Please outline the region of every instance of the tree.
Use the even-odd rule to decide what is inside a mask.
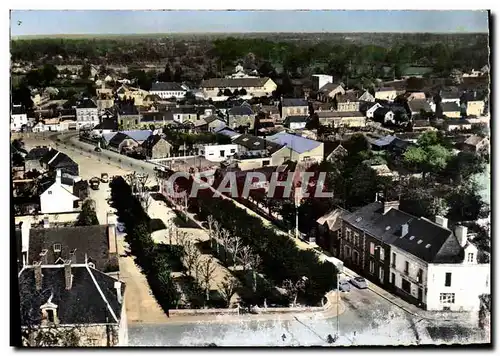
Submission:
[[[303,277],[294,283],[289,279],[288,279],[284,281],[282,286],[286,291],[288,296],[292,302],[292,306],[295,307],[296,305],[297,299],[299,292],[304,291],[307,283],[308,279],[307,277]]]
[[[91,75],[91,68],[90,64],[86,63],[82,66],[81,71],[81,78],[84,79],[88,79]]]
[[[254,293],[256,292],[257,286],[257,281],[256,276],[257,270],[261,264],[262,260],[258,254],[254,253],[250,255],[249,264],[249,268],[251,269],[252,273],[253,286],[252,287]]]
[[[95,207],[95,203],[96,202],[91,199],[87,199],[83,202],[81,211],[79,214],[75,223],[75,226],[86,226],[99,225],[99,222],[96,214]]]
[[[248,94],[247,93],[246,89],[243,88],[239,90],[239,94],[240,96],[244,96]]]
[[[232,253],[231,259],[233,264],[236,265],[236,259],[242,247],[242,241],[240,237],[236,236],[231,236],[230,241],[229,239],[228,247],[229,249]]]
[[[484,172],[486,165],[484,160],[477,154],[472,152],[462,151],[456,155],[451,157],[447,165],[445,174],[450,177],[456,181],[456,183],[460,184],[464,181],[468,180],[472,176]]]
[[[161,82],[171,82],[173,78],[171,69],[170,68],[169,64],[168,63],[165,67],[165,68],[164,72],[160,73],[158,77],[158,80]]]
[[[318,129],[320,126],[319,118],[317,113],[314,113],[311,118],[306,124],[306,129],[311,130]]]
[[[175,82],[182,82],[183,78],[183,71],[181,67],[179,66],[178,66],[175,71],[174,76],[173,78]]]
[[[365,135],[358,133],[351,136],[344,146],[348,151],[350,155],[356,155],[361,152],[364,151],[369,151],[370,149],[370,144]]]
[[[230,89],[226,89],[228,88],[224,89],[223,94],[225,96],[231,97],[233,94]]]
[[[214,263],[212,258],[208,257],[200,265],[200,275],[202,283],[201,283],[203,288],[204,288],[206,296],[206,300],[208,301],[210,296],[210,282],[213,278],[215,274],[216,270],[216,264]]]
[[[199,271],[199,265],[201,256],[200,252],[195,244],[191,241],[185,241],[187,242],[183,245],[184,249],[183,256],[182,260],[186,268],[185,274],[189,277],[193,276],[193,271],[195,276],[196,276]]]
[[[31,92],[29,88],[24,84],[22,84],[18,87],[12,89],[12,103],[16,104],[20,104],[28,110],[30,110],[33,106],[33,102],[31,98]]]
[[[236,292],[236,290],[239,286],[239,283],[233,278],[226,276],[225,276],[223,280],[219,285],[219,292],[226,303],[226,307],[229,308],[231,304],[231,299]]]
[[[43,80],[43,84],[44,86],[48,86],[56,79],[59,72],[56,67],[52,64],[45,64],[42,68],[41,72],[41,76]]]
[[[227,265],[227,254],[229,251],[229,247],[232,239],[230,231],[226,229],[222,229],[221,233],[219,236],[219,240],[223,247],[224,251],[224,255],[223,259],[224,265],[228,266]]]
[[[446,199],[449,207],[449,210],[447,216],[451,220],[459,222],[466,221],[475,221],[484,215],[483,213],[487,207],[479,194],[479,186],[471,180],[464,185],[458,187],[458,189],[453,189]]]

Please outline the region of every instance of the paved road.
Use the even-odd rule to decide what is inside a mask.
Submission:
[[[251,346],[267,345],[271,346],[288,345],[324,345],[326,336],[330,334],[335,335],[337,328],[337,319],[319,320],[300,320],[300,314],[297,321],[286,321],[278,320],[266,322],[246,322],[226,324],[222,323],[176,325],[167,323],[150,325],[146,323],[139,325],[130,325],[129,330],[130,345],[164,346],[187,345],[201,345],[212,342],[222,346]],[[348,345],[354,344],[361,345],[385,345],[425,343],[433,343],[427,331],[427,327],[438,326],[440,322],[423,320],[404,312],[398,307],[371,291],[352,288],[351,292],[345,293],[342,298],[347,307],[345,312],[339,317],[340,331],[339,344]],[[145,163],[144,169],[153,171],[153,165]],[[126,157],[121,163],[130,167]],[[449,329],[455,326],[448,323],[444,326]],[[284,342],[281,337],[283,334],[287,335]],[[144,162],[137,163],[143,167]],[[467,341],[463,339],[456,342]],[[75,156],[74,152],[71,157]]]

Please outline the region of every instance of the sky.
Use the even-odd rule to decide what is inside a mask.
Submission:
[[[98,10],[11,10],[11,36],[69,34],[121,34],[162,33],[175,32],[179,33],[194,32],[198,33],[209,32],[442,32],[488,32],[488,13],[484,11],[384,11],[326,10],[294,11],[290,10],[264,11],[192,11]]]

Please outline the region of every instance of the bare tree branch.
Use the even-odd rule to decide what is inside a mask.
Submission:
[[[237,281],[233,278],[229,278],[226,276],[223,281],[219,284],[219,291],[221,295],[226,303],[226,307],[229,308],[230,306],[232,296],[236,293],[236,289],[237,289],[239,285]]]
[[[236,265],[236,258],[242,247],[242,241],[240,237],[238,236],[232,236],[229,241],[228,245],[229,249],[232,253],[232,257],[231,255],[233,265]]]
[[[187,242],[183,245],[184,249],[183,258],[183,262],[186,268],[185,274],[190,277],[197,274],[199,271],[199,266],[201,254],[200,252],[194,243],[190,241],[185,241]]]
[[[208,302],[210,295],[210,282],[214,276],[214,275],[216,271],[216,265],[211,257],[207,257],[205,261],[204,262],[200,264],[200,274],[202,287],[204,288],[206,295],[206,299]]]

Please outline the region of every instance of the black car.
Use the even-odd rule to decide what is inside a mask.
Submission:
[[[95,147],[94,151],[97,152],[101,152],[102,151],[100,147]]]

